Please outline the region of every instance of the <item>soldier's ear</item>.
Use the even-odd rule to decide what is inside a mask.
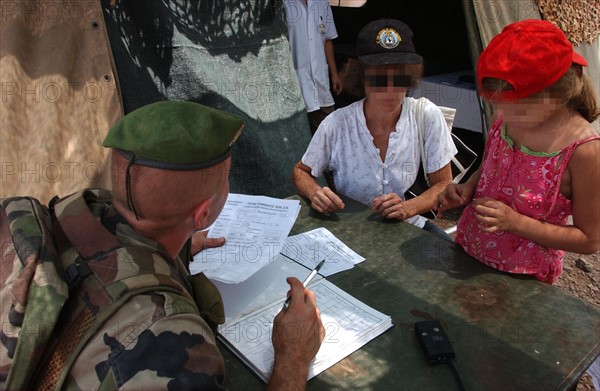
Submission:
[[[193,211],[193,217],[196,228],[200,230],[207,228],[213,222],[209,220],[211,215],[210,211],[211,203],[211,198],[207,198],[202,201]]]

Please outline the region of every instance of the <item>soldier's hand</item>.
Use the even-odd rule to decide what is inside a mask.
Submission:
[[[304,288],[301,282],[293,277],[289,277],[287,281],[291,288],[290,297],[290,303],[287,309],[283,309],[275,318],[272,337],[276,361],[284,361],[293,365],[308,366],[318,351],[325,334],[320,317],[320,312],[317,307],[315,294],[311,291]]]
[[[225,242],[225,238],[221,237],[222,238],[207,238],[208,231],[197,231],[192,236],[191,251],[192,255],[196,255],[199,252],[206,248],[211,248],[223,246]]]

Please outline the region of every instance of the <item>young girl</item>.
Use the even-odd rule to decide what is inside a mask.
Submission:
[[[600,249],[600,137],[590,124],[600,113],[591,84],[582,72],[582,66],[587,66],[586,60],[575,52],[563,32],[548,21],[526,20],[508,26],[490,42],[479,58],[477,76],[480,94],[494,106],[494,119],[485,148],[484,161],[476,173],[465,184],[449,185],[435,203],[439,213],[468,203],[458,223],[456,240],[468,253],[491,267],[513,273],[529,274],[552,285],[562,273],[563,250],[588,254]],[[573,215],[573,225],[567,225],[568,215]]]

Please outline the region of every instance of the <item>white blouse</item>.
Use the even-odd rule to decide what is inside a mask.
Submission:
[[[372,207],[374,198],[384,194],[395,193],[402,197],[415,181],[421,160],[417,124],[415,116],[416,100],[410,97],[404,97],[401,113],[394,132],[390,132],[388,148],[383,162],[380,157],[379,150],[375,147],[372,136],[367,127],[363,109],[364,99],[335,111],[325,118],[314,135],[302,159],[303,163],[311,168],[311,174],[315,177],[319,177],[325,169],[332,170],[337,192]],[[440,109],[428,100],[424,106],[424,138],[427,167],[425,169],[427,173],[435,172],[448,164],[457,151],[447,127],[444,117]],[[420,216],[414,216],[405,221],[422,228],[426,219]]]

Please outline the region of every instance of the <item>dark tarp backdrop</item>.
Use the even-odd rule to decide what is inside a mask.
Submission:
[[[147,2],[117,1],[112,6],[108,0],[103,0],[104,15],[121,88],[124,108],[127,113],[143,105],[160,100],[188,100],[219,108],[241,116],[246,123],[245,130],[233,149],[233,164],[230,176],[230,192],[285,197],[295,193],[290,179],[293,166],[301,157],[310,139],[304,105],[293,66],[289,47],[283,2],[275,0],[251,0],[155,1]]]

